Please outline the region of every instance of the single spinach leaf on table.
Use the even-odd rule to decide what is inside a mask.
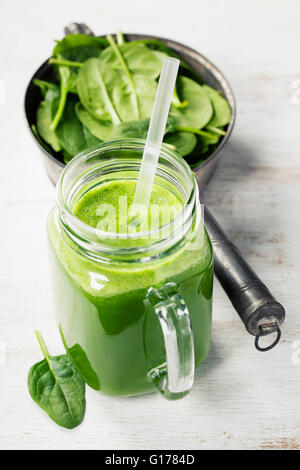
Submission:
[[[40,136],[57,152],[61,150],[61,145],[55,133],[51,128],[51,124],[53,116],[58,106],[59,100],[59,87],[55,86],[48,88],[45,94],[44,100],[40,103],[37,111],[36,124],[37,129]]]
[[[41,336],[39,332],[35,332],[44,356],[44,359],[31,367],[28,374],[28,386],[31,397],[41,408],[45,410],[48,414],[57,424],[66,428],[71,429],[77,426],[82,422],[85,412],[85,384],[80,375],[74,367],[68,356],[62,355],[54,357],[49,355]]]
[[[231,110],[228,103],[219,92],[215,90],[207,85],[203,85],[202,88],[206,92],[212,103],[213,107],[213,115],[211,119],[207,124],[207,128],[214,127],[218,128],[223,127],[229,123],[231,119]]]
[[[71,97],[68,101],[60,123],[56,130],[56,134],[61,145],[69,155],[74,156],[83,151],[98,145],[100,141],[96,137],[91,134],[89,130],[82,125],[76,114],[75,109],[77,101],[75,97]]]
[[[67,344],[62,329],[61,324],[59,324],[59,329],[64,346],[68,355],[83,379],[89,386],[96,390],[100,389],[99,379],[96,373],[92,367],[90,362],[88,359],[87,355],[81,346],[77,343],[70,347],[69,348]]]
[[[213,114],[213,108],[210,100],[203,88],[203,87],[187,77],[179,76],[177,80],[178,86],[178,90],[182,99],[188,101],[188,105],[183,108],[178,108],[171,106],[170,114],[175,120],[177,126],[192,127],[198,129],[202,129],[210,120]]]
[[[80,345],[77,343],[67,349],[67,353],[78,371],[83,378],[87,385],[96,390],[100,389],[99,381],[95,371],[94,370],[91,365],[85,352]]]
[[[179,154],[179,155],[183,157],[191,153],[194,149],[197,143],[197,139],[195,135],[191,133],[183,132],[178,132],[171,134],[167,134],[164,139],[164,143],[170,144],[171,145],[175,147],[175,149]]]
[[[113,123],[110,121],[106,121],[97,119],[86,110],[80,102],[78,102],[75,107],[75,110],[78,118],[81,122],[83,126],[87,128],[91,133],[93,135],[101,141],[109,140],[111,134],[114,127]]]

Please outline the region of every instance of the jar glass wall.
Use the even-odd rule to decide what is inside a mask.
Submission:
[[[158,380],[162,381],[165,365],[169,360],[166,339],[158,313],[166,311],[166,320],[176,312],[175,331],[178,324],[178,305],[182,305],[192,323],[193,337],[193,359],[197,365],[204,359],[209,350],[210,341],[213,275],[213,257],[211,245],[201,220],[200,208],[196,183],[187,164],[175,153],[165,148],[161,151],[155,182],[157,187],[174,195],[183,202],[183,209],[165,225],[145,232],[119,233],[105,232],[99,228],[91,227],[74,215],[73,209],[78,202],[97,187],[122,182],[135,182],[138,176],[144,142],[136,140],[125,140],[106,143],[73,159],[62,174],[57,189],[57,205],[50,213],[48,223],[52,280],[56,314],[63,340],[71,358],[88,385],[109,395],[131,395],[153,391]],[[182,375],[187,375],[185,361],[176,380],[184,381]],[[186,354],[179,351],[179,360]]]

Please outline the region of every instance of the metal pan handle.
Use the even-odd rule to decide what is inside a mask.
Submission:
[[[93,31],[85,24],[83,23],[71,23],[64,28],[65,35],[74,34],[84,34],[90,36],[94,36],[94,35]]]
[[[211,240],[214,249],[215,273],[222,286],[249,333],[255,336],[255,346],[260,351],[266,351],[272,349],[279,341],[281,334],[280,327],[285,318],[285,311],[282,305],[277,302],[265,285],[242,256],[238,249],[228,238],[216,220],[205,205],[205,224]],[[274,332],[277,333],[274,342],[266,347],[259,346],[259,338]]]

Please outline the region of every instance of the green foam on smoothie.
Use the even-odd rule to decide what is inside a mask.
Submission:
[[[191,277],[196,276],[211,263],[212,256],[207,235],[191,249],[192,240],[170,254],[155,257],[146,262],[124,262],[112,260],[105,263],[98,262],[77,252],[70,240],[66,242],[58,229],[54,214],[52,214],[48,226],[51,243],[59,261],[75,284],[85,291],[92,298],[106,298],[117,295],[122,295],[135,290],[147,290],[149,286],[162,285],[166,280],[177,281],[178,277],[185,276]],[[71,205],[71,209],[75,216],[92,227],[97,227],[102,218],[97,215],[99,204],[111,204],[115,209],[118,218],[119,196],[127,196],[127,209],[133,202],[136,184],[134,180],[116,179],[104,183],[98,182],[92,186],[84,186]],[[184,196],[173,186],[165,187],[155,183],[151,196],[150,205],[155,203],[163,210],[167,206],[173,206],[179,213],[182,209]],[[108,242],[110,247],[116,247],[117,250],[121,249],[150,246],[158,240],[154,237],[113,239]],[[102,288],[99,290],[93,276],[100,275],[111,280],[111,282],[100,282]],[[149,252],[145,251],[141,256],[147,258]],[[98,238],[101,242],[102,235]]]
[[[136,182],[131,180],[116,180],[104,183],[88,190],[77,200],[72,208],[73,213],[81,220],[90,226],[109,232],[123,233],[127,231],[129,216],[129,210],[133,203],[136,185]],[[146,216],[145,222],[149,230],[155,228],[161,227],[174,219],[182,210],[183,204],[179,192],[177,195],[165,188],[155,184],[151,193],[150,204]]]

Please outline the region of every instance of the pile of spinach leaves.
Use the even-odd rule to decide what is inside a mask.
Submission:
[[[123,138],[145,138],[146,136],[163,59],[167,56],[178,56],[159,40],[150,39],[126,42],[122,33],[118,33],[116,42],[111,35],[103,38],[78,34],[72,34],[59,41],[54,48],[50,61],[56,69],[57,83],[40,80],[33,81],[40,89],[43,98],[38,107],[36,121],[33,131],[38,139],[47,149],[52,148],[55,152],[59,152],[66,163],[75,155],[104,141]],[[197,166],[213,152],[224,135],[226,127],[231,118],[231,111],[227,102],[220,93],[202,82],[200,78],[182,59],[174,93],[164,140],[165,144],[179,153],[193,167]]]

